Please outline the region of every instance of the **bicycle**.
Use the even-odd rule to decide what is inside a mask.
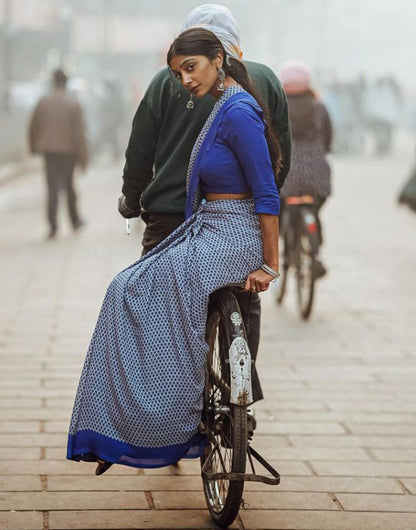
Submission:
[[[280,306],[283,301],[286,292],[289,269],[294,269],[296,276],[298,306],[301,317],[305,320],[309,318],[312,310],[315,291],[315,281],[320,275],[318,269],[320,264],[316,259],[319,250],[320,238],[319,223],[316,211],[316,205],[313,197],[307,195],[298,197],[286,197],[281,217],[281,236],[282,273],[277,294],[277,302]]]
[[[245,503],[242,498],[245,481],[257,481],[273,485],[280,484],[280,474],[250,446],[253,435],[252,417],[247,409],[253,401],[251,382],[251,373],[252,361],[239,305],[231,287],[225,287],[213,293],[209,305],[206,334],[209,351],[206,367],[206,374],[204,394],[204,406],[200,429],[206,436],[208,441],[201,459],[201,473],[207,506],[213,520],[219,527],[227,527],[236,519],[240,506]],[[255,474],[254,458],[269,472],[269,476]],[[250,466],[250,472],[246,473],[247,459]]]

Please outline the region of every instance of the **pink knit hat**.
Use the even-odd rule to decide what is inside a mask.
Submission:
[[[310,88],[311,73],[307,66],[303,63],[299,61],[286,61],[281,67],[279,73],[279,77],[287,94],[294,94],[304,92]]]

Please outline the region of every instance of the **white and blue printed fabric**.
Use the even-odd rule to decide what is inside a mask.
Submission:
[[[98,458],[111,462],[138,467],[160,467],[172,464],[183,458],[200,456],[206,441],[198,431],[202,408],[205,366],[208,348],[204,337],[209,297],[212,292],[226,285],[243,283],[250,272],[261,267],[263,251],[259,222],[252,200],[219,200],[199,205],[198,210],[154,249],[115,277],[108,288],[85,361],[74,406],[69,432],[67,458],[74,460],[94,461]],[[233,94],[226,93],[221,97],[223,103],[229,101]],[[214,111],[217,117],[222,111],[219,104]],[[211,128],[206,133],[210,135],[215,124],[211,120]],[[195,152],[195,164],[199,155]]]

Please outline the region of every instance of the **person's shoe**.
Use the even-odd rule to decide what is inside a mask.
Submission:
[[[73,226],[74,231],[76,231],[85,226],[86,222],[83,220],[78,220]]]
[[[56,229],[51,229],[48,234],[46,238],[47,240],[51,240],[55,238],[56,237],[57,229],[55,228]]]
[[[315,258],[315,259],[312,266],[312,273],[314,277],[314,279],[318,279],[326,275],[327,271],[325,267],[319,258]]]
[[[107,471],[113,464],[113,463],[102,460],[97,459],[97,462],[98,464],[94,474],[98,475],[96,476],[101,475]]]
[[[255,417],[254,410],[252,409],[247,409],[247,427],[249,440],[253,437],[257,424]]]

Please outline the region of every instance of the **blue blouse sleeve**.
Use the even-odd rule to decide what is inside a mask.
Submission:
[[[250,105],[240,103],[230,108],[227,112],[221,126],[220,133],[224,140],[236,155],[254,199],[256,214],[262,213],[274,215],[278,215],[280,211],[280,201],[270,157],[268,146],[265,136],[265,122],[256,110]]]

